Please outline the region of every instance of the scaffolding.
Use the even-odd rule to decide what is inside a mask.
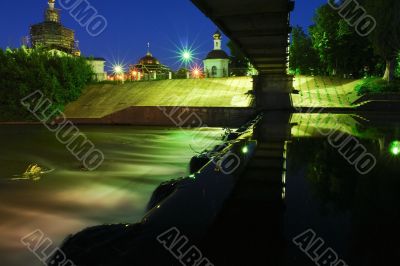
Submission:
[[[133,80],[154,80],[167,79],[169,78],[169,74],[172,70],[170,68],[164,65],[160,64],[147,65],[143,64],[136,64],[134,65],[130,65],[129,70],[130,79]]]
[[[41,23],[37,24],[31,26],[30,33],[30,40],[32,47],[43,47],[49,50],[53,50],[53,49],[65,52],[69,54],[79,54],[79,50],[77,44],[75,40],[75,35],[74,31],[63,26],[62,26],[60,18],[60,10],[55,8],[54,7],[54,2],[49,0],[49,8],[45,12],[45,21]]]
[[[55,49],[63,51],[72,54],[76,49],[75,40],[75,36],[74,31],[66,28],[59,24],[52,22],[45,22],[40,24],[34,25],[31,28],[31,43],[33,47],[41,46],[50,49]]]

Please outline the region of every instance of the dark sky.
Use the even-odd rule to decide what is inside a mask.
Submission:
[[[112,62],[134,63],[147,52],[147,43],[151,42],[151,51],[161,62],[170,66],[175,69],[179,67],[176,56],[177,47],[181,47],[187,44],[197,49],[198,64],[213,47],[212,35],[217,28],[188,0],[154,0],[150,1],[120,0],[107,1],[103,0],[88,0],[107,20],[109,26],[99,37],[92,37],[66,11],[62,11],[62,22],[65,26],[75,30],[83,55],[88,56],[105,57],[108,61],[108,65]],[[43,21],[43,13],[47,5],[47,0],[16,0],[8,1],[2,0],[0,6],[0,48],[20,46],[22,37],[28,35],[30,25]],[[325,0],[297,0],[295,10],[292,16],[292,25],[299,25],[306,27],[312,23],[312,19],[315,8],[327,2]]]

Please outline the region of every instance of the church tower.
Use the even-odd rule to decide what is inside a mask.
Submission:
[[[222,48],[222,36],[220,32],[218,31],[213,35],[214,39],[214,50],[221,50]]]
[[[55,7],[55,0],[48,0],[48,6],[45,12],[44,22],[37,24],[31,26],[30,33],[30,37],[31,43],[33,47],[42,47],[50,51],[54,50],[63,52],[69,54],[76,55],[80,55],[79,49],[78,49],[74,31],[63,26],[61,22],[60,10]]]
[[[48,7],[45,13],[45,21],[50,22],[61,23],[60,15],[60,11],[57,9],[55,9],[55,0],[49,0],[48,3]]]
[[[214,50],[209,53],[204,61],[204,72],[208,78],[214,78],[229,77],[229,57],[226,52],[222,48],[222,35],[220,31],[218,31],[213,35],[214,43]]]

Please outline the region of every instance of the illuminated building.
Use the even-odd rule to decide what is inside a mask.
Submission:
[[[107,79],[107,73],[104,71],[105,67],[106,60],[103,58],[97,58],[89,57],[91,58],[86,58],[88,64],[91,65],[92,68],[94,73],[94,80],[99,81],[103,81]]]
[[[60,10],[55,8],[55,0],[48,0],[48,7],[45,12],[45,21],[41,23],[33,25],[30,30],[30,35],[31,43],[33,47],[43,47],[49,50],[65,52],[65,53],[79,56],[80,52],[77,47],[77,43],[75,40],[75,34],[73,30],[64,27],[61,23]]]
[[[212,78],[216,78],[225,77],[229,76],[229,61],[230,63],[229,57],[226,52],[222,50],[222,34],[218,31],[213,35],[214,41],[214,50],[209,53],[204,61],[204,72],[207,77]]]
[[[129,74],[131,80],[148,80],[167,79],[171,77],[170,75],[171,71],[170,68],[160,63],[160,61],[151,54],[150,50],[150,46],[148,43],[148,51],[146,55],[140,59],[138,63],[130,66]]]

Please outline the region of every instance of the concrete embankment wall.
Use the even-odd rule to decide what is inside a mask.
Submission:
[[[178,127],[190,128],[207,127],[239,127],[246,123],[256,115],[256,111],[252,108],[238,108],[216,107],[212,108],[208,107],[156,107],[151,106],[147,107],[130,107],[102,118],[71,118],[70,120],[77,124],[94,124],[117,125],[153,126]]]
[[[184,127],[227,126],[240,126],[253,118],[255,113],[252,107],[252,96],[248,93],[252,88],[252,79],[248,77],[239,77],[235,78],[205,79],[171,80],[148,82],[135,82],[123,84],[98,84],[90,85],[79,99],[66,107],[65,113],[68,119],[78,124],[91,124],[153,126]]]
[[[170,80],[154,81],[132,82],[128,82],[124,84],[94,84],[87,87],[80,98],[66,107],[65,113],[68,118],[102,118],[131,107],[166,106],[216,107],[247,107],[251,106],[252,98],[248,93],[252,88],[252,79],[249,77],[240,77],[236,78],[204,79]]]

